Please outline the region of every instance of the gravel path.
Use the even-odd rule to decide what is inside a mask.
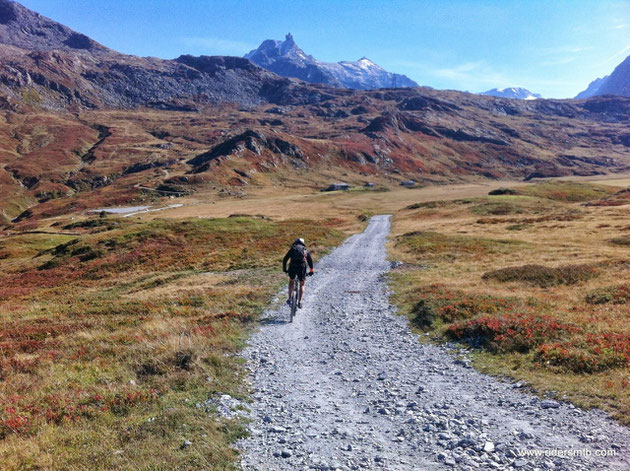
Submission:
[[[452,349],[422,344],[388,302],[385,275],[391,266],[386,260],[385,242],[389,231],[389,216],[376,216],[363,234],[355,235],[319,263],[316,276],[308,280],[305,304],[293,323],[287,323],[288,307],[267,313],[267,322],[253,337],[244,353],[250,370],[254,401],[251,406],[251,437],[238,444],[243,451],[242,467],[246,470],[324,470],[377,469],[390,470],[490,469],[553,470],[630,470],[630,430],[608,419],[601,411],[586,412],[565,403],[540,399],[526,392],[519,384],[503,382],[475,371]],[[564,456],[519,456],[519,451],[542,452]]]

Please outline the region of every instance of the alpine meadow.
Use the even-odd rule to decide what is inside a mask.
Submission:
[[[386,45],[394,24],[418,23],[413,30],[429,42],[431,27],[479,27],[478,36],[489,35],[480,12],[495,11],[518,37],[572,10],[568,1],[548,6],[550,18],[516,18],[527,2],[377,2],[323,2],[319,5],[191,0],[172,20],[172,32],[158,29],[173,10],[163,2],[112,2],[93,31],[105,44],[43,15],[54,13],[85,26],[97,17],[81,10],[97,3],[0,0],[0,461],[2,470],[344,470],[630,470],[630,59],[620,43],[598,53],[614,59],[606,76],[558,98],[544,98],[532,87],[552,82],[552,74],[536,81],[523,71],[521,83],[504,83],[510,67],[496,74],[489,41],[485,60],[470,58],[459,68],[438,67],[432,83],[420,71],[432,60],[447,60],[461,50],[437,50],[416,67],[406,57],[422,46],[417,38],[395,48]],[[143,21],[159,17],[152,42],[188,45],[175,59],[134,55],[115,51],[117,8],[121,25],[140,28],[129,32],[129,47],[145,45]],[[305,260],[290,260],[295,290],[305,279],[303,298],[291,317],[282,259],[296,243],[316,261],[310,274]],[[204,22],[219,35],[226,10],[234,33],[271,31],[283,41],[261,37],[253,50],[250,37],[203,38],[177,28]],[[348,18],[360,19],[383,46],[364,43],[355,23],[342,31]],[[589,47],[550,48],[542,55],[550,64],[557,50],[594,55],[598,42]],[[437,79],[471,81],[460,92]],[[203,55],[201,47],[235,50],[228,55]],[[379,58],[350,60],[356,47]],[[627,36],[627,25],[615,23],[607,29]],[[630,13],[623,2],[606,2],[609,8]],[[444,43],[466,46],[463,34]],[[282,29],[288,21],[296,22],[293,36]],[[572,57],[562,67],[583,67]],[[334,33],[337,46],[326,50]]]

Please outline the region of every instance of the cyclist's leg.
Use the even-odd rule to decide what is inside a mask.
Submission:
[[[300,287],[299,288],[299,302],[301,303],[302,301],[305,289],[305,282],[304,280],[300,280],[299,283]]]
[[[288,289],[288,299],[290,300],[292,296],[294,288],[294,278],[290,278],[289,280]]]
[[[290,279],[288,288],[288,292],[289,296],[287,302],[290,303],[291,298],[293,294],[293,291],[296,287],[295,283],[297,274],[295,271],[295,269],[290,266],[289,265],[288,275]]]

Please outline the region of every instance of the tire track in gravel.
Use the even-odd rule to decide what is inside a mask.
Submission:
[[[391,267],[386,258],[385,244],[390,226],[389,216],[374,216],[365,232],[351,237],[319,263],[316,276],[308,280],[304,309],[299,312],[293,323],[288,323],[288,306],[267,312],[265,325],[253,336],[243,354],[251,374],[252,395],[250,437],[240,442],[243,470],[345,470],[362,469],[405,470],[477,469],[568,470],[629,470],[630,430],[611,420],[601,411],[583,411],[569,404],[537,398],[515,385],[478,373],[446,347],[421,344],[388,301],[385,275]],[[580,456],[519,457],[519,451],[569,450]],[[598,456],[604,452],[615,456]]]

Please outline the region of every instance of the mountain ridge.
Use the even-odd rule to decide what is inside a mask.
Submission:
[[[266,103],[285,104],[318,102],[327,93],[317,88],[281,77],[254,65],[246,59],[226,56],[181,56],[172,60],[122,54],[106,47],[86,36],[10,0],[0,0],[0,76],[0,92],[5,98],[0,101],[0,106],[14,108],[24,105],[52,110],[110,108],[133,108],[144,106],[151,108],[192,111],[204,106],[228,102],[250,107]]]
[[[264,40],[259,47],[251,51],[243,56],[259,66],[285,77],[297,78],[313,84],[325,84],[329,86],[362,90],[381,88],[393,88],[416,87],[420,85],[404,75],[389,72],[364,56],[356,61],[323,62],[306,53],[296,44],[292,35],[288,32],[284,41],[272,40]]]
[[[614,95],[630,97],[630,55],[618,65],[617,65],[611,74],[594,80],[590,83],[586,89],[576,95],[575,99],[583,99],[603,95]]]
[[[29,10],[0,9],[0,18],[8,28],[28,30],[28,19],[41,23],[49,34],[41,44],[36,33],[32,50],[5,43],[0,52],[0,223],[17,218],[26,225],[31,217],[49,217],[82,208],[97,208],[141,200],[144,190],[172,196],[212,188],[230,196],[251,186],[300,184],[314,188],[332,178],[347,178],[359,184],[366,179],[391,185],[410,180],[432,184],[470,181],[477,179],[527,179],[617,172],[630,170],[630,97],[596,97],[585,100],[518,100],[420,87],[356,90],[311,84],[266,71],[245,58],[184,55],[172,60],[128,56],[85,41],[79,50],[65,43],[74,32]],[[362,58],[357,66],[372,67],[370,59]],[[7,39],[23,46],[24,37]],[[300,50],[291,51],[301,59]],[[0,0],[0,6],[12,5]]]
[[[49,50],[83,51],[93,54],[101,54],[115,52],[81,33],[75,31],[66,26],[52,20],[37,13],[12,0],[0,0],[0,43],[9,45],[24,49]]]

